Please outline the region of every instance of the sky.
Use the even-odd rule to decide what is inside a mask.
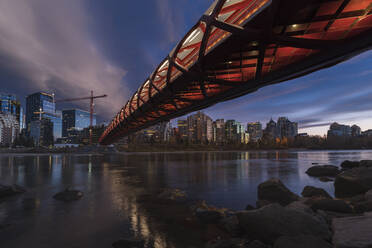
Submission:
[[[139,0],[135,1],[69,0],[0,0],[0,92],[16,94],[23,103],[27,95],[41,90],[56,93],[56,99],[87,96],[93,89],[95,94],[108,94],[108,98],[97,100],[95,107],[100,121],[110,120],[120,109],[161,61],[196,22],[209,6],[213,0]],[[232,100],[215,105],[203,111],[213,118],[235,119],[243,123],[261,121],[264,125],[271,117],[275,120],[280,116],[287,116],[291,120],[299,123],[300,131],[320,135],[325,134],[331,122],[335,121],[345,124],[358,124],[363,130],[372,129],[372,52],[369,51],[340,64],[291,81],[263,88],[254,93]],[[76,107],[88,110],[88,102],[83,101],[56,105],[58,109]]]

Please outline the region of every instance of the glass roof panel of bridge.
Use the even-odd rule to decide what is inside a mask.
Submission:
[[[206,24],[204,22],[200,22],[197,28],[196,28],[187,36],[178,52],[177,56],[176,57],[176,62],[184,67],[188,69],[189,68],[198,60],[199,49],[200,49],[202,39],[206,28]]]
[[[149,98],[149,90],[150,82],[148,79],[143,86],[141,91],[140,93],[140,97],[141,99],[139,104],[140,104],[141,107],[143,104],[143,102],[147,102]]]
[[[271,4],[271,0],[227,0],[220,11],[217,19],[226,23],[238,25],[242,26],[251,18],[257,14],[265,8]]]
[[[157,71],[153,81],[153,83],[157,89],[162,90],[166,85],[167,74],[169,66],[169,61],[167,60],[165,61],[164,61],[162,65],[161,65]]]

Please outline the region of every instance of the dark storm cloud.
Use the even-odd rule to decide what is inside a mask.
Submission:
[[[120,67],[111,63],[97,49],[88,32],[88,17],[82,1],[76,0],[53,1],[45,0],[0,0],[0,37],[1,71],[7,71],[7,80],[3,81],[6,76],[2,72],[1,89],[23,95],[39,90],[56,91],[58,97],[76,97],[88,95],[91,89],[99,93],[105,93],[110,95],[110,109],[97,108],[110,116],[122,105],[126,91],[122,81],[125,71]]]

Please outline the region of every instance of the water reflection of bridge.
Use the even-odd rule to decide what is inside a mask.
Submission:
[[[371,31],[372,27],[372,0],[305,0],[301,1],[285,0],[216,0],[195,25],[137,90],[126,104],[114,118],[100,139],[101,144],[108,144],[131,133],[155,124],[220,102],[253,92],[262,87],[295,78],[338,63],[370,48],[372,43]]]

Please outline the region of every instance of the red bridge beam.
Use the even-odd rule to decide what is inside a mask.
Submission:
[[[155,124],[234,98],[253,92],[262,87],[295,78],[338,63],[367,50],[372,47],[372,0],[305,0],[301,1],[285,0],[217,0],[183,38],[173,50],[139,88],[132,97],[113,119],[101,137],[99,142],[104,145],[112,143],[120,138]]]

